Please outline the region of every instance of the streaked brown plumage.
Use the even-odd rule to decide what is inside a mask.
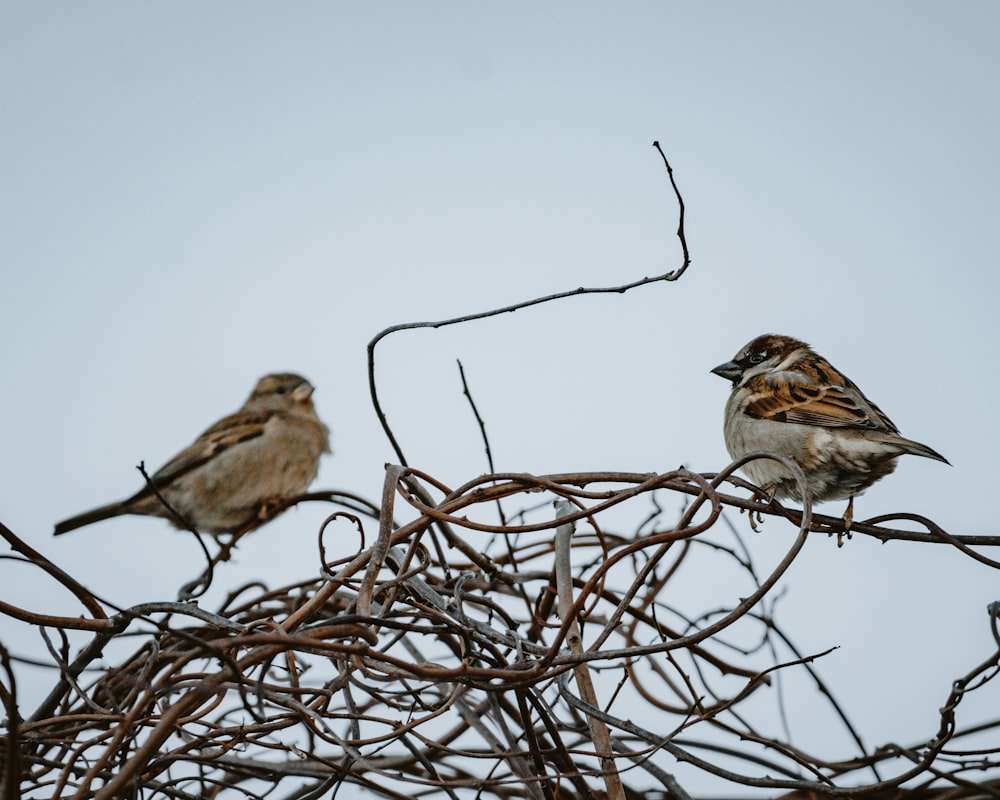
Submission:
[[[256,521],[267,504],[303,493],[315,478],[321,454],[330,452],[328,430],[317,416],[311,399],[314,389],[306,379],[288,372],[263,376],[241,409],[213,425],[151,477],[163,497],[196,529],[213,534],[232,532]],[[148,485],[128,499],[97,508],[56,524],[56,535],[115,516],[131,514],[165,517],[179,525]]]
[[[711,371],[733,382],[732,392],[726,406],[724,430],[727,448],[734,459],[759,450],[771,450],[795,459],[804,472],[814,502],[851,498],[894,470],[899,455],[912,454],[948,463],[944,457],[927,446],[901,436],[896,426],[856,385],[803,342],[787,336],[767,334],[752,340],[731,360]],[[742,468],[754,483],[782,498],[803,501],[801,488],[790,472],[775,460],[757,459]]]

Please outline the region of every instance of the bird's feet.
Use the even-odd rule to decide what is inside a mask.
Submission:
[[[777,488],[776,484],[768,484],[759,488],[755,494],[755,499],[759,499],[765,507],[771,506],[775,501],[776,490]],[[764,520],[763,513],[759,511],[749,510],[748,515],[751,527],[754,532],[759,532],[758,525],[762,525]]]
[[[852,538],[853,510],[854,494],[850,498],[843,518],[844,526],[843,530],[837,533],[837,544],[838,548],[843,546],[845,538],[849,540]]]

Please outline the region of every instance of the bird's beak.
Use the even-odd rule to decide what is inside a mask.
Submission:
[[[314,387],[309,382],[304,382],[295,388],[292,394],[293,398],[298,402],[303,403],[308,401],[311,397],[314,391]]]
[[[741,367],[734,361],[730,361],[722,364],[711,370],[712,373],[735,383],[741,378],[743,371]]]

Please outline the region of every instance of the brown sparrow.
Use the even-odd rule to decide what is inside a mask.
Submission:
[[[321,454],[330,452],[328,428],[318,419],[311,397],[315,388],[301,376],[284,373],[262,377],[241,409],[217,422],[152,476],[153,483],[170,505],[195,529],[214,534],[233,532],[265,518],[268,504],[303,493],[315,478]],[[165,517],[183,528],[148,485],[131,497],[68,519],[55,525],[56,535],[118,515],[131,514]]]
[[[943,456],[925,445],[903,437],[886,415],[851,381],[805,343],[786,336],[767,334],[750,341],[734,358],[710,371],[732,382],[732,391],[725,409],[724,433],[727,449],[734,460],[754,451],[769,450],[792,458],[803,469],[813,502],[850,499],[845,519],[850,523],[854,497],[894,470],[899,455],[913,454],[949,463]],[[800,486],[789,470],[775,460],[759,459],[741,467],[751,480],[778,498],[803,499]]]

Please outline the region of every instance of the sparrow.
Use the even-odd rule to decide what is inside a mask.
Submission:
[[[734,460],[754,451],[769,450],[792,458],[803,470],[813,502],[849,499],[846,517],[848,531],[852,517],[854,497],[893,471],[900,455],[911,454],[949,463],[945,457],[926,445],[901,436],[897,427],[853,382],[803,342],[788,336],[765,334],[752,340],[731,359],[710,371],[732,382],[732,391],[725,408],[724,435],[728,451]],[[804,500],[801,487],[790,471],[774,460],[758,459],[741,467],[751,480],[778,499]]]
[[[317,475],[320,456],[330,452],[328,428],[319,420],[312,402],[314,387],[304,378],[291,372],[265,375],[259,381],[240,410],[218,421],[156,472],[150,480],[182,519],[198,530],[212,534],[231,533],[265,521],[269,504],[303,493]],[[55,536],[112,517],[129,514],[168,517],[178,529],[184,527],[148,485],[129,498],[89,511],[56,524]]]

